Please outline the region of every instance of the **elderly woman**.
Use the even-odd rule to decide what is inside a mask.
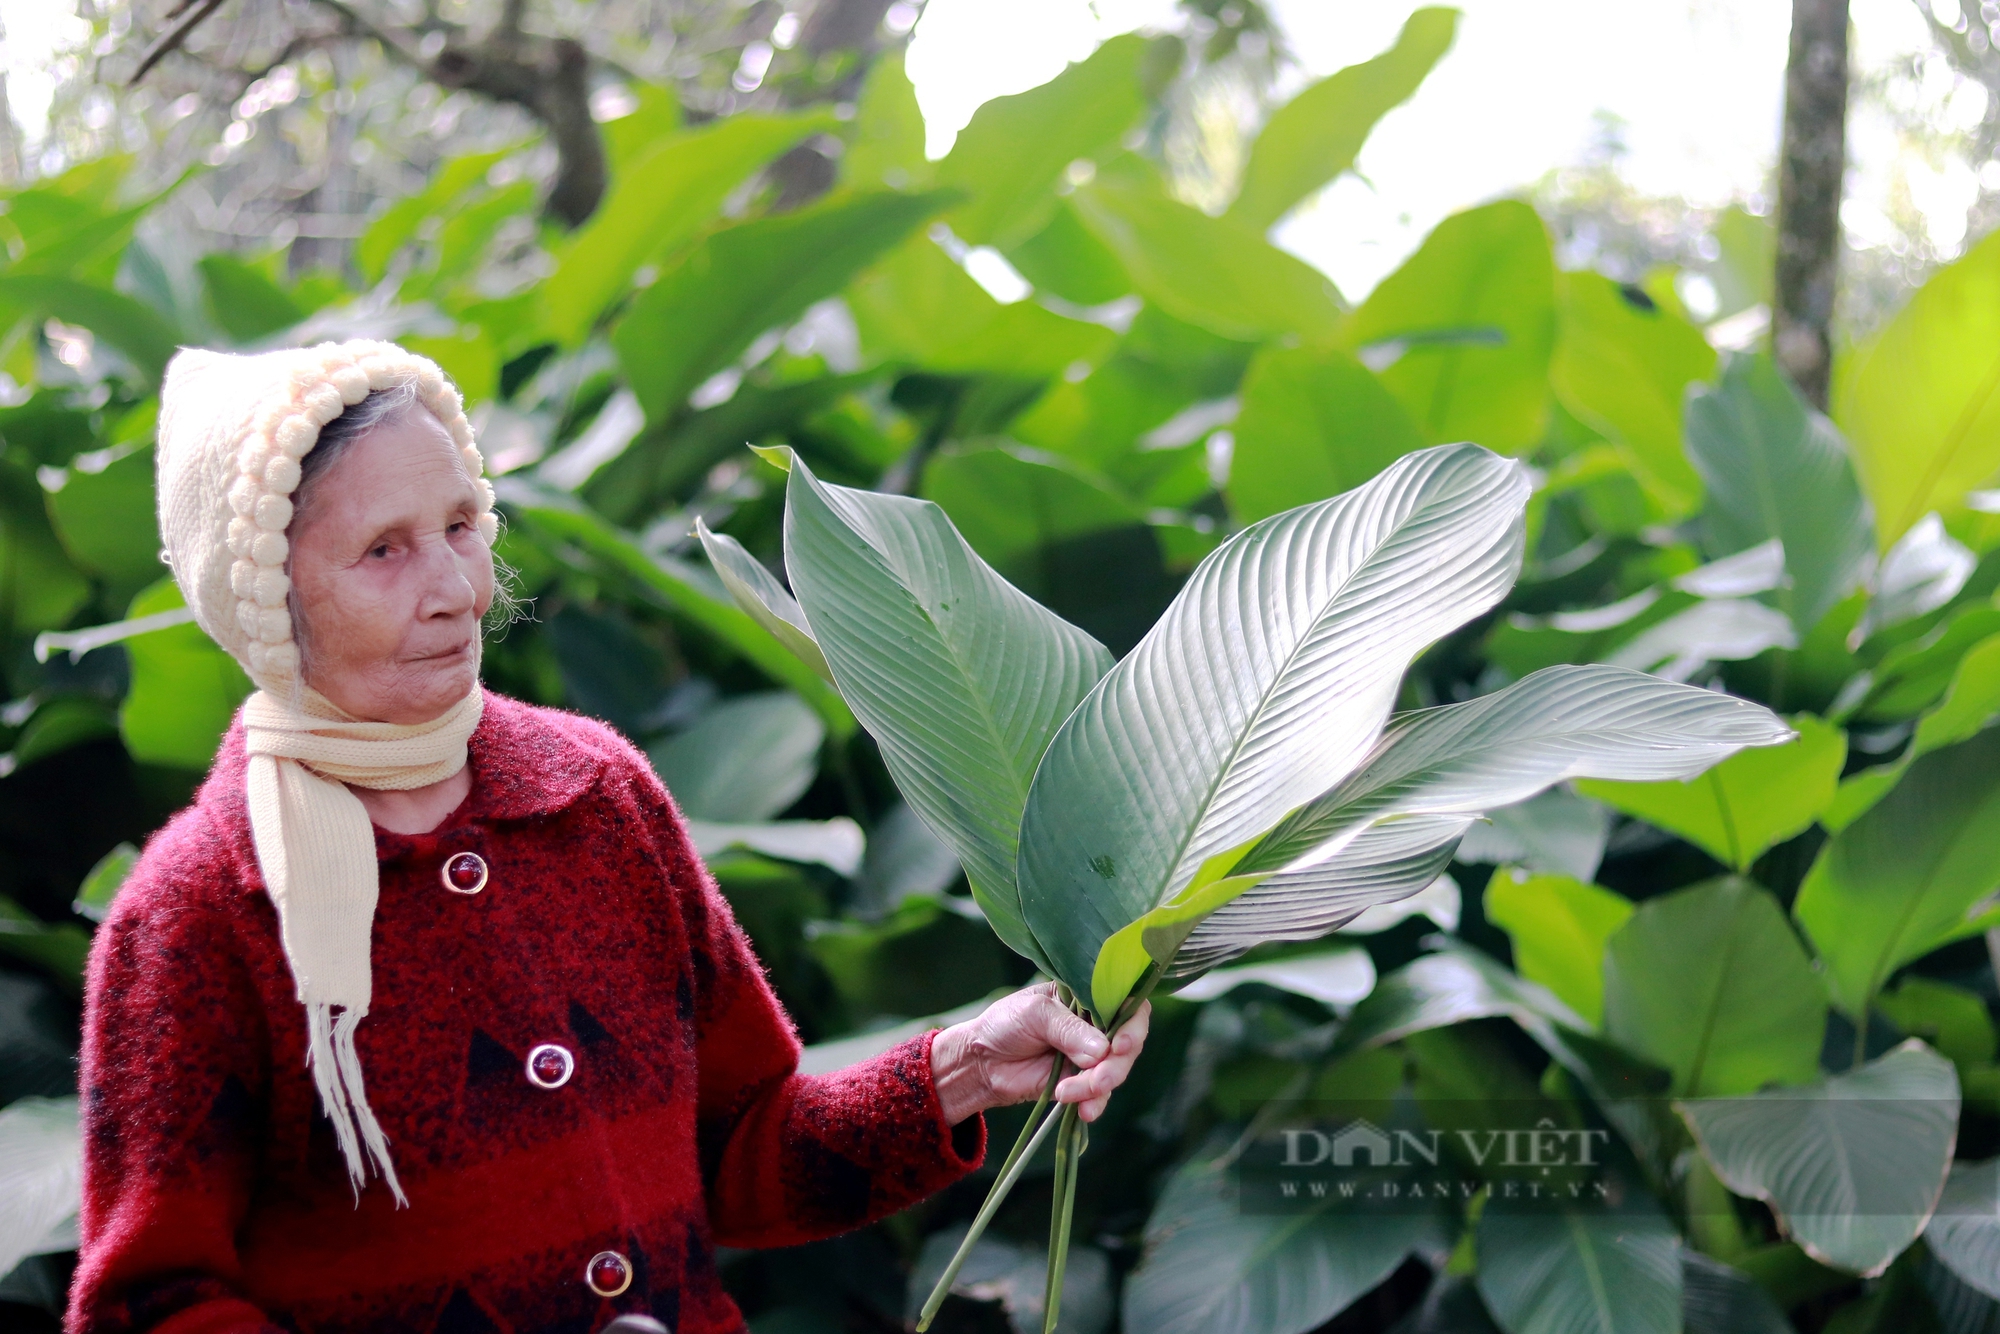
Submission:
[[[781,1246],[833,1235],[899,1210],[975,1168],[984,1152],[983,1109],[1034,1097],[1057,1058],[1077,1067],[1056,1092],[1092,1120],[1127,1073],[1146,1029],[1142,1014],[1112,1044],[1038,988],[1008,996],[971,1022],[920,1036],[834,1076],[799,1075],[799,1043],[666,793],[640,754],[604,725],[481,690],[479,623],[494,595],[492,495],[457,395],[433,363],[385,343],[355,342],[249,356],[184,351],[166,377],[158,452],[162,530],[174,573],[203,628],[245,665],[256,685],[195,803],[152,839],[99,936],[90,961],[83,1070],[86,1186],[70,1330],[597,1330],[621,1315],[647,1315],[684,1334],[744,1328],[715,1271],[716,1246]]]

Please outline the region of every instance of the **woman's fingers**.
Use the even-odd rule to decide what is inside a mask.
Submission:
[[[1042,995],[1034,998],[1012,1016],[1018,1023],[1030,1049],[1054,1048],[1080,1069],[1089,1069],[1105,1057],[1110,1045],[1095,1027],[1060,1004],[1052,996]],[[995,1043],[1004,1050],[1008,1044],[1002,1039]]]
[[[1057,1084],[1057,1101],[1078,1104],[1081,1118],[1092,1121],[1102,1114],[1112,1092],[1124,1082],[1142,1048],[1150,1023],[1150,1005],[1143,1005],[1111,1040],[1056,999],[1052,984],[1016,992],[967,1025],[968,1036],[961,1044],[946,1044],[947,1052],[962,1049],[979,1070],[979,1082],[989,1094],[976,1109],[1032,1099],[1047,1085],[1053,1059],[1064,1059],[1073,1072]]]
[[[1112,1040],[1108,1054],[1092,1067],[1065,1079],[1057,1085],[1057,1101],[1079,1103],[1079,1116],[1086,1121],[1094,1121],[1106,1108],[1111,1093],[1124,1082],[1142,1049],[1150,1026],[1150,1002],[1143,1004]]]

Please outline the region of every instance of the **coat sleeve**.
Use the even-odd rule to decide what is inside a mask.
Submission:
[[[240,1289],[236,1233],[246,1213],[256,1160],[260,1106],[268,1085],[268,1047],[262,1005],[226,921],[202,906],[162,904],[158,868],[141,864],[94,945],[89,964],[81,1071],[83,1166],[80,1263],[71,1288],[67,1334],[136,1331],[185,1334],[277,1334],[278,1328]]]
[[[873,1222],[936,1192],[980,1165],[986,1148],[983,1116],[948,1126],[931,1077],[929,1032],[842,1071],[818,1076],[797,1073],[800,1045],[728,905],[694,852],[677,813],[665,803],[661,821],[688,932],[699,1070],[697,1132],[711,1225],[718,1243],[741,1247],[779,1247],[821,1239]]]

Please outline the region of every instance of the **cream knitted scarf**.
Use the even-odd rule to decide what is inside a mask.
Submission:
[[[356,722],[312,691],[298,710],[260,690],[245,703],[248,808],[258,860],[279,917],[282,941],[307,1018],[310,1066],[357,1191],[363,1179],[361,1145],[400,1203],[407,1203],[389,1157],[386,1140],[368,1104],[353,1036],[371,1001],[370,935],[378,891],[372,821],[349,784],[381,790],[409,790],[445,780],[464,768],[468,740],[482,713],[483,698],[477,688],[445,715],[421,725]]]
[[[421,403],[451,432],[486,504],[479,528],[490,543],[495,534],[492,498],[459,396],[434,363],[387,343],[359,340],[243,357],[187,349],[169,365],[163,391],[157,454],[161,529],[175,577],[202,627],[245,666],[260,689],[243,706],[248,758],[246,793],[255,850],[307,1022],[308,1063],[358,1196],[372,1163],[400,1204],[406,1204],[379,1122],[368,1105],[354,1034],[371,1001],[370,946],[379,883],[371,819],[348,785],[405,791],[447,779],[462,769],[484,703],[478,688],[439,718],[412,727],[353,719],[304,684],[288,606],[287,537],[300,463],[324,425],[373,390],[415,383]]]

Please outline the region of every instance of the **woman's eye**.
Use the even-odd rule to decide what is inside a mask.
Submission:
[[[385,558],[389,553],[389,545],[385,543],[381,543],[376,545],[369,550],[369,556],[376,558]]]

